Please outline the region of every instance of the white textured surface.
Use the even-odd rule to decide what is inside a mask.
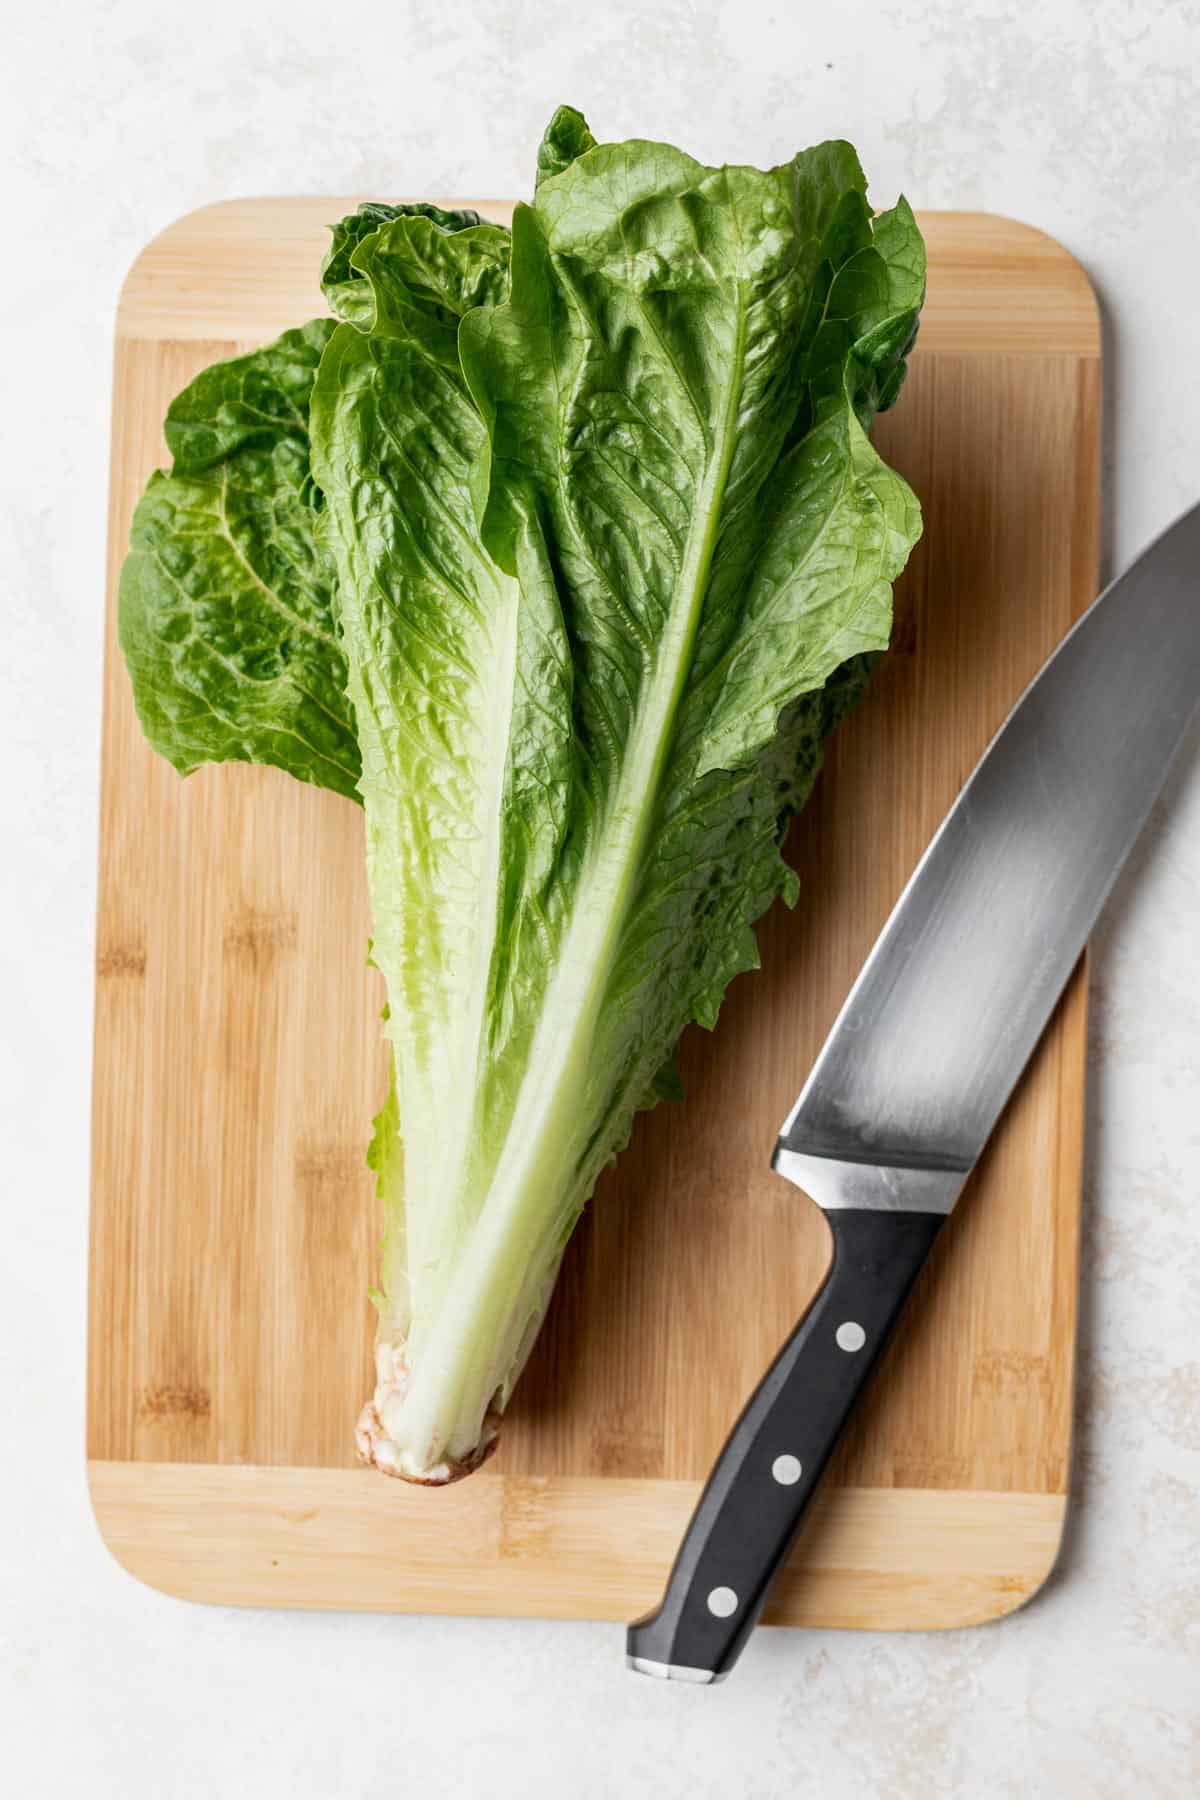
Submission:
[[[1078,1502],[1062,1572],[1027,1612],[979,1631],[915,1638],[759,1632],[731,1682],[707,1691],[627,1675],[616,1628],[252,1613],[190,1608],[137,1587],[100,1549],[86,1504],[80,1448],[96,771],[110,332],[119,279],[146,237],[186,209],[229,195],[265,192],[499,194],[526,191],[541,125],[561,98],[585,107],[601,136],[664,135],[708,159],[772,160],[830,133],[854,139],[882,201],[902,186],[918,206],[990,207],[1048,228],[1087,263],[1103,296],[1109,330],[1109,562],[1120,563],[1199,491],[1200,23],[1193,0],[922,0],[577,6],[214,0],[185,8],[152,0],[47,1],[8,16],[0,81],[0,175],[7,256],[2,291],[0,842],[21,847],[0,869],[0,1113],[5,1231],[0,1266],[0,1783],[20,1796],[348,1796],[362,1794],[717,1796],[1182,1796],[1200,1789],[1200,805],[1200,762],[1194,744],[1108,913],[1096,947]]]

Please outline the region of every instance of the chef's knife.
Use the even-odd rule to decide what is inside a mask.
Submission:
[[[851,1409],[881,1353],[910,1289],[1055,1007],[1111,886],[1149,811],[1200,701],[1200,505],[1179,519],[1090,607],[1035,678],[986,752],[922,859],[865,964],[779,1136],[772,1165],[826,1210],[835,1248],[828,1279],[734,1425],[687,1529],[660,1607],[628,1628],[628,1663],[644,1674],[707,1684],[725,1677],[739,1655]]]

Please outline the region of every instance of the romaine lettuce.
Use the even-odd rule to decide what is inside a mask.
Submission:
[[[873,220],[853,150],[825,143],[778,169],[708,168],[659,143],[596,144],[580,115],[561,108],[539,153],[536,196],[506,231],[468,214],[370,205],[339,226],[323,274],[340,325],[327,333],[293,433],[287,506],[306,508],[288,543],[320,597],[325,664],[280,687],[278,726],[309,747],[294,771],[344,791],[352,769],[364,807],[376,961],[387,982],[392,1082],[370,1152],[386,1214],[376,1388],[359,1428],[362,1453],[385,1471],[437,1483],[467,1472],[485,1456],[545,1310],[563,1248],[600,1171],[626,1142],[636,1110],[673,1090],[672,1050],[689,1020],[712,1026],[729,980],[757,962],[751,924],[795,880],[778,853],[783,824],[809,793],[827,731],[860,690],[891,629],[891,586],[920,530],[915,498],[869,445],[868,424],[897,395],[924,292],[924,246],[906,203]],[[278,561],[260,590],[227,578],[226,531],[193,535],[183,494],[142,523],[122,596],[122,635],[148,735],[181,769],[223,753],[288,764],[237,658],[226,683],[200,662],[209,636],[278,647]],[[192,406],[209,428],[203,474],[217,486],[249,441]],[[351,733],[316,760],[300,691]],[[260,565],[283,499],[275,487],[243,562]],[[177,464],[141,505],[163,507],[174,484],[198,477]],[[199,732],[182,694],[198,691],[221,727]],[[256,481],[276,442],[263,427]]]

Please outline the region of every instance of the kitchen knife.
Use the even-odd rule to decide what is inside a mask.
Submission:
[[[826,1210],[835,1248],[827,1280],[736,1422],[690,1521],[659,1608],[628,1627],[628,1665],[644,1674],[699,1683],[717,1682],[732,1670],[852,1408],[880,1355],[908,1293],[1034,1048],[1187,731],[1200,699],[1200,505],[1179,519],[1089,608],[1028,687],[978,765],[923,857],[870,954],[778,1138],[771,1165]]]

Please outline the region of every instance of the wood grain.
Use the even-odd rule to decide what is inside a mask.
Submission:
[[[183,782],[142,743],[112,630],[114,587],[134,501],[163,452],[159,425],[169,397],[199,368],[317,312],[321,226],[349,201],[242,201],[187,216],[147,248],[126,281],[117,326],[98,931],[88,1423],[93,1501],[106,1542],[143,1579],[188,1597],[261,1603],[621,1617],[648,1603],[661,1583],[692,1499],[740,1403],[824,1274],[829,1242],[822,1216],[765,1167],[774,1134],[892,902],[983,746],[1024,684],[1096,590],[1100,342],[1095,304],[1080,266],[1043,234],[986,215],[928,215],[930,302],[907,390],[876,436],[922,497],[927,532],[898,591],[895,644],[866,701],[839,731],[815,798],[789,843],[804,886],[794,914],[777,908],[760,927],[763,973],[735,982],[715,1034],[688,1033],[681,1058],[688,1100],[645,1117],[572,1242],[557,1297],[489,1470],[448,1493],[415,1492],[352,1468],[351,1424],[369,1381],[369,1283],[379,1229],[362,1155],[384,1080],[357,808],[260,768],[205,769]],[[1053,1564],[1068,1487],[1086,990],[1077,974],[946,1233],[772,1604],[776,1623],[932,1627],[997,1616],[1033,1593]]]

